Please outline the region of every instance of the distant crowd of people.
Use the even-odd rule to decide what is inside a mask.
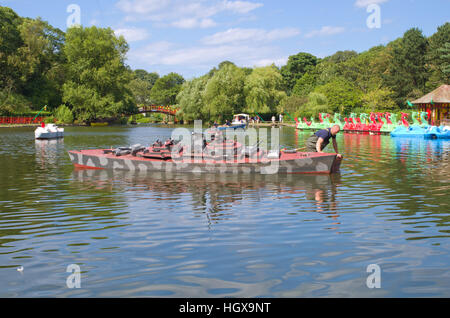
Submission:
[[[260,116],[250,117],[251,123],[254,123],[259,124],[261,122],[261,118],[259,117]],[[279,116],[279,123],[283,123],[284,121],[284,117],[281,113]],[[273,124],[276,124],[276,115],[272,116],[271,120]]]
[[[254,116],[249,118],[251,124],[257,124],[261,123],[262,119],[258,116]],[[279,123],[283,123],[284,121],[284,117],[281,113],[279,116]],[[271,120],[273,124],[276,124],[276,116],[274,115]],[[224,126],[231,126],[232,123],[228,120],[227,120]],[[217,127],[220,126],[216,123],[215,122],[213,126]],[[241,120],[241,123],[245,123],[245,120]]]

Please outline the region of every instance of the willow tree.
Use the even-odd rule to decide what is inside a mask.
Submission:
[[[245,71],[232,64],[227,64],[213,74],[215,75],[207,82],[203,96],[204,102],[204,106],[202,110],[203,117],[211,121],[217,121],[222,122],[230,118],[235,114],[240,112],[244,109],[245,103],[244,89],[245,79]]]
[[[266,67],[255,68],[251,74],[246,77],[244,91],[246,98],[246,105],[245,112],[252,114],[258,113],[265,114],[269,114],[277,112],[277,107],[283,99],[287,96],[283,89],[283,77],[275,66],[268,66]]]
[[[177,116],[181,116],[181,118],[185,121],[191,122],[197,120],[204,119],[203,116],[202,111],[204,107],[204,100],[203,96],[206,85],[208,82],[210,76],[206,75],[201,77],[193,79],[184,83],[182,86],[181,90],[177,96],[177,103],[180,108],[179,115],[177,112]]]

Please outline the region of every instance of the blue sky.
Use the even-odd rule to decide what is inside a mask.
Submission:
[[[449,21],[450,0],[317,0],[313,1],[293,0],[94,0],[0,0],[0,5],[11,7],[20,15],[35,18],[39,16],[56,27],[66,31],[68,18],[72,13],[67,11],[69,5],[76,4],[80,9],[81,25],[88,26],[110,27],[118,34],[124,35],[130,46],[127,63],[134,69],[140,68],[163,75],[173,71],[183,75],[187,79],[204,74],[224,60],[230,60],[240,66],[254,67],[274,64],[281,66],[285,64],[289,56],[301,52],[307,52],[323,58],[340,50],[353,50],[361,52],[380,44],[385,44],[401,36],[410,27],[419,27],[427,37],[434,33],[439,26]],[[378,6],[381,18],[379,28],[368,28],[367,20],[375,11],[366,12],[370,4]]]

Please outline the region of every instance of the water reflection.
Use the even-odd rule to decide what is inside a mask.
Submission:
[[[341,175],[337,174],[332,176],[324,175],[307,175],[303,176],[293,175],[226,174],[209,174],[199,175],[182,173],[154,172],[136,172],[105,170],[93,170],[75,169],[72,176],[74,180],[95,189],[105,189],[117,191],[124,190],[144,193],[152,193],[152,199],[163,200],[179,199],[181,196],[190,195],[193,211],[207,212],[210,219],[219,222],[222,213],[230,210],[230,206],[238,207],[244,200],[251,200],[262,201],[264,197],[277,197],[281,199],[295,199],[311,201],[315,202],[314,207],[316,212],[333,214],[337,217],[338,204],[336,198],[337,189],[340,184]]]
[[[36,163],[43,169],[48,165],[55,165],[60,157],[62,152],[64,151],[64,138],[59,139],[43,140],[35,140],[36,156]]]
[[[98,128],[70,127],[64,140],[53,142],[35,142],[32,130],[1,130],[0,139],[5,146],[0,151],[0,279],[0,296],[50,297],[59,296],[107,297],[142,296],[177,297],[289,297],[342,296],[346,297],[401,296],[450,296],[448,239],[450,235],[450,191],[449,141],[433,140],[393,139],[388,136],[340,134],[338,144],[346,158],[341,175],[325,176],[269,175],[206,175],[109,171],[74,170],[67,155],[67,150],[111,147],[136,143],[148,144],[152,141],[170,137],[171,129],[150,127],[124,128],[120,127]],[[65,285],[67,264],[81,264],[83,273],[82,290],[68,290]],[[310,134],[283,127],[280,144],[300,149]],[[367,264],[380,264],[383,272],[382,291],[370,290],[366,288]],[[20,266],[26,268],[21,275],[15,269]]]

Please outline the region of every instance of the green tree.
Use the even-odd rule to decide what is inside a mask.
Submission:
[[[148,104],[150,100],[150,91],[148,82],[141,80],[137,78],[133,78],[130,82],[128,86],[134,98],[135,102],[139,105]]]
[[[155,84],[151,90],[150,95],[151,102],[156,104],[165,105],[174,105],[176,102],[176,98],[181,89],[181,87],[185,80],[182,76],[176,73],[171,73],[167,75],[158,79]]]
[[[123,36],[116,37],[112,29],[98,28],[94,26],[89,28],[75,27],[68,29],[66,37],[65,50],[68,63],[68,79],[63,88],[63,99],[66,104],[71,105],[77,118],[84,121],[90,121],[100,118],[107,118],[116,117],[122,114],[134,112],[136,107],[131,93],[127,86],[131,79],[131,73],[124,63],[128,46]]]
[[[141,69],[138,69],[134,71],[134,74],[135,78],[149,83],[151,89],[159,78],[160,78],[159,74],[155,72],[150,73],[145,70]]]
[[[72,111],[66,106],[65,105],[61,105],[55,110],[54,115],[54,116],[58,121],[58,123],[69,124],[73,123],[74,119]]]
[[[245,86],[245,72],[241,69],[231,64],[227,64],[213,74],[215,75],[207,82],[203,96],[205,104],[202,111],[204,118],[211,121],[217,121],[222,122],[223,120],[230,119],[235,113],[239,113],[244,109],[245,105],[244,84]]]
[[[389,57],[384,46],[378,46],[351,58],[337,65],[336,71],[338,77],[344,78],[348,81],[354,83],[362,92],[366,93],[373,89],[377,89],[383,85],[383,75],[389,67]]]
[[[347,50],[345,51],[339,51],[334,54],[333,55],[326,58],[326,60],[332,63],[336,63],[336,64],[340,63],[345,62],[358,56],[358,53],[355,51],[351,51]]]
[[[15,64],[22,74],[21,81],[21,92],[32,101],[35,109],[40,109],[43,105],[47,105],[51,108],[55,108],[62,103],[62,86],[65,80],[65,73],[66,60],[63,50],[65,38],[64,32],[51,26],[46,22],[39,18],[34,20],[30,19],[25,19],[19,28],[24,44],[17,51],[17,60]]]
[[[429,39],[429,48],[427,56],[428,66],[430,70],[431,74],[428,82],[427,83],[427,90],[432,90],[441,85],[446,83],[450,83],[450,23],[448,22],[441,26],[437,28],[437,32],[432,35]]]
[[[393,91],[387,88],[382,88],[376,89],[370,91],[366,93],[361,96],[362,105],[367,112],[373,112],[381,110],[387,110],[391,111],[395,109],[397,105],[393,99],[393,95],[394,95]]]
[[[442,63],[440,66],[440,70],[441,68],[442,72],[446,78],[444,81],[446,83],[450,83],[450,42],[446,42],[444,47],[439,50],[441,54]]]
[[[297,81],[293,89],[292,94],[293,95],[306,97],[307,96],[314,90],[317,85],[317,80],[315,75],[308,72],[307,72],[299,79]]]
[[[425,86],[428,76],[426,66],[426,55],[428,47],[428,41],[419,29],[413,28],[406,32],[401,40],[392,46],[392,58],[389,65],[388,74],[386,78],[388,86],[390,86],[395,93],[395,99],[398,105],[402,105],[409,98],[419,97],[425,90]]]
[[[332,112],[329,104],[329,100],[325,94],[320,93],[316,92],[313,92],[309,94],[307,103],[303,105],[302,109],[300,109],[300,111],[303,115],[308,117],[313,116],[318,116],[319,113],[325,113]]]
[[[327,97],[329,107],[328,112],[350,113],[351,109],[360,105],[362,92],[350,82],[349,82],[344,79],[336,79],[331,82],[321,86],[317,87],[314,92],[322,94]]]
[[[25,113],[30,111],[30,101],[25,98],[24,96],[13,92],[9,92],[5,90],[0,90],[0,115],[12,115],[17,112]]]
[[[251,74],[245,78],[245,83],[244,92],[246,100],[246,106],[244,111],[251,114],[259,113],[262,114],[266,114],[275,113],[280,102],[282,99],[286,98],[286,94],[283,90],[283,79],[278,69],[274,65],[265,67],[255,68]]]
[[[298,117],[303,116],[304,112],[305,112],[304,107],[305,104],[308,103],[308,97],[299,96],[295,95],[291,95],[281,101],[279,108],[280,112],[282,109],[282,111],[287,112],[295,117]]]
[[[62,31],[51,26],[46,22],[39,19],[20,18],[10,8],[0,7],[0,90],[4,90],[8,94],[23,95],[35,109],[40,109],[44,104],[54,108],[61,103],[61,88],[64,81],[64,66],[66,62],[63,54],[64,35]]]
[[[148,73],[147,71],[140,69],[133,71],[133,78],[129,84],[129,87],[137,104],[139,105],[144,104],[150,104],[150,94],[151,90],[160,76],[156,73]]]
[[[303,52],[289,57],[287,64],[281,68],[281,73],[284,79],[286,90],[289,96],[291,92],[297,81],[299,79],[309,70],[315,66],[316,66],[318,62],[318,58],[308,53],[303,53]]]
[[[16,88],[16,82],[20,79],[20,74],[11,62],[11,56],[14,56],[19,47],[23,45],[22,37],[19,30],[22,20],[12,9],[6,7],[0,6],[0,80],[0,89],[7,89],[8,94]]]
[[[204,119],[202,111],[205,106],[203,97],[204,91],[209,79],[209,75],[204,75],[204,76],[188,81],[183,84],[180,92],[177,97],[177,102],[180,108],[179,114],[177,112],[177,117],[179,116],[185,121],[191,122],[197,120]]]

